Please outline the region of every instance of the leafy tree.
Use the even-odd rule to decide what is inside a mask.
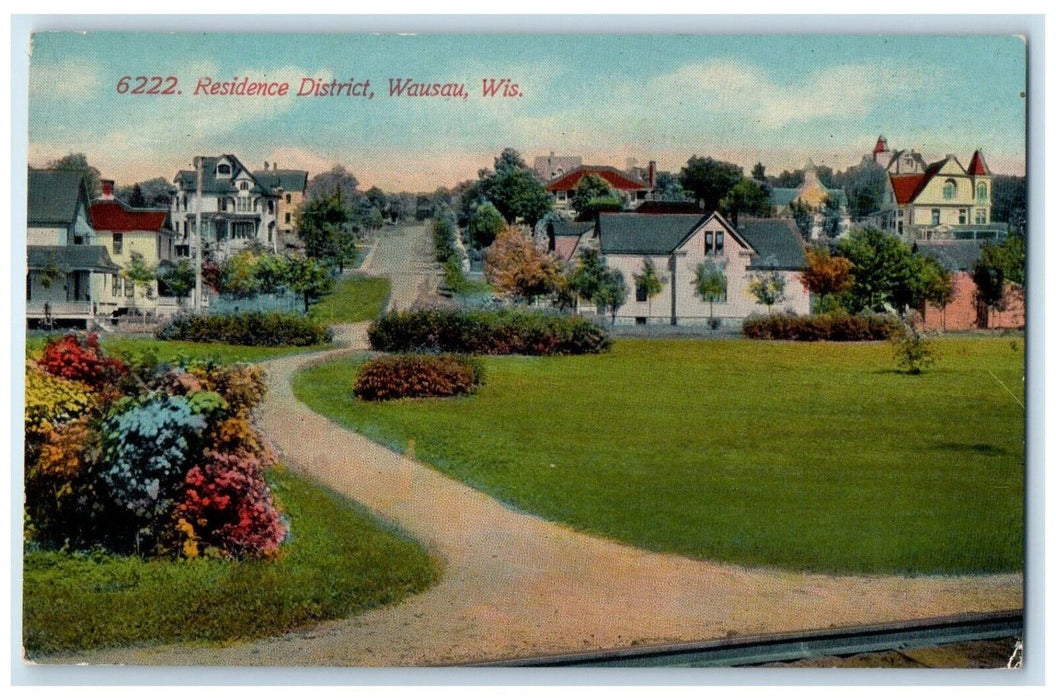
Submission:
[[[757,162],[753,167],[751,173],[751,178],[757,181],[766,182],[765,167],[761,162]]]
[[[991,181],[991,220],[995,222],[1004,222],[1008,223],[1012,231],[1021,234],[1025,231],[1027,204],[1027,185],[1026,178],[1021,176],[1012,176],[994,175]]]
[[[307,184],[307,197],[309,201],[319,198],[328,198],[338,192],[344,202],[352,202],[359,196],[357,179],[341,165],[335,164],[330,170],[316,175]]]
[[[790,205],[790,212],[803,239],[809,239],[812,233],[815,216],[815,212],[808,206],[798,200],[794,200]]]
[[[253,251],[245,250],[229,258],[221,265],[220,288],[221,293],[241,298],[247,298],[255,295],[260,291],[258,281],[254,273],[258,257]]]
[[[847,238],[841,240],[837,247],[837,253],[851,261],[854,271],[854,281],[846,297],[850,312],[874,311],[882,312],[887,304],[900,310],[899,302],[906,299],[895,300],[896,287],[915,271],[911,262],[912,253],[907,245],[895,236],[886,235],[875,228],[853,230]]]
[[[931,258],[925,258],[927,264],[924,273],[925,277],[924,284],[924,301],[938,308],[942,315],[943,323],[943,328],[945,331],[945,309],[954,299],[954,286],[952,277],[948,271]]]
[[[1026,263],[1025,238],[1020,235],[1012,234],[999,244],[987,242],[983,247],[980,258],[974,266],[972,277],[977,289],[977,298],[990,310],[1003,310],[1007,308],[1013,288],[1007,283],[1012,282],[1019,286],[1015,293],[1021,293],[1025,283]]]
[[[177,302],[180,306],[195,288],[195,272],[189,261],[182,260],[175,264],[169,261],[162,261],[158,266],[156,278],[161,287],[177,298]]]
[[[570,275],[570,283],[580,298],[593,302],[604,281],[609,269],[597,249],[585,248],[579,253],[579,263]]]
[[[786,281],[783,273],[776,269],[776,262],[771,258],[764,262],[764,270],[757,272],[749,283],[749,290],[759,303],[766,305],[769,314],[773,305],[779,303],[785,299]]]
[[[131,186],[115,187],[115,197],[133,206],[151,208],[169,208],[174,189],[171,183],[165,178],[159,177],[136,183]],[[142,200],[138,199],[134,193],[138,187]],[[135,201],[143,201],[136,205]]]
[[[500,212],[491,203],[487,202],[478,206],[468,224],[468,232],[473,245],[478,248],[488,248],[505,226],[505,222]]]
[[[935,351],[933,343],[922,333],[908,324],[892,338],[895,347],[895,356],[898,367],[907,374],[916,375],[921,374],[924,368],[933,364]]]
[[[147,206],[147,202],[143,192],[139,184],[135,184],[129,198],[128,204],[132,207],[137,208],[143,208]]]
[[[50,161],[47,166],[50,169],[79,171],[84,175],[89,197],[93,200],[101,195],[101,174],[99,170],[89,165],[87,158],[84,153],[72,153],[61,158]]]
[[[590,202],[597,199],[617,197],[617,195],[608,182],[595,173],[589,173],[579,180],[572,194],[571,201],[572,207],[578,211],[585,209]]]
[[[741,167],[734,164],[716,160],[709,157],[699,157],[694,155],[681,170],[679,180],[684,190],[692,194],[698,203],[703,203],[706,211],[713,211],[719,208],[719,203],[741,179],[743,174]]]
[[[722,268],[713,262],[700,263],[696,269],[693,285],[696,294],[709,303],[709,318],[714,325],[714,302],[725,300],[727,292],[727,278]]]
[[[620,196],[613,196],[593,199],[583,205],[582,209],[578,210],[576,218],[577,221],[594,221],[599,212],[616,212],[623,211],[625,207],[625,202]]]
[[[685,191],[679,181],[678,177],[671,173],[666,171],[662,171],[657,173],[655,186],[653,192],[654,199],[662,201],[684,201],[688,199]]]
[[[606,309],[611,316],[611,320],[613,327],[619,309],[624,305],[628,294],[627,286],[622,273],[618,270],[608,269],[602,280],[598,289],[595,293],[594,300],[599,310]]]
[[[124,268],[121,274],[125,281],[133,285],[132,304],[134,313],[137,307],[136,298],[136,291],[140,288],[144,289],[145,293],[149,296],[151,292],[151,286],[155,279],[155,270],[146,264],[143,255],[134,251],[131,254],[131,260]]]
[[[295,256],[288,259],[287,266],[287,285],[290,290],[303,296],[304,312],[308,313],[311,304],[333,291],[334,281],[329,268],[319,261],[308,257]]]
[[[487,281],[498,291],[510,294],[531,304],[539,296],[550,293],[553,289],[559,272],[556,262],[549,256],[534,245],[528,233],[521,228],[508,225],[497,237],[486,253],[484,260],[484,270]]]
[[[289,259],[281,255],[267,253],[257,257],[252,266],[252,275],[255,280],[257,290],[264,294],[275,294],[288,285],[289,276]]]
[[[801,273],[801,280],[806,290],[818,297],[818,311],[825,312],[834,310],[840,306],[838,298],[850,289],[854,282],[853,265],[847,258],[840,256],[832,256],[826,249],[812,248],[806,251],[806,267]]]
[[[719,210],[735,223],[739,214],[759,216],[767,216],[770,212],[770,192],[768,187],[748,178],[742,178],[737,184],[733,186],[719,204]]]
[[[356,235],[352,227],[352,214],[346,206],[340,188],[336,190],[328,196],[318,196],[305,203],[302,207],[298,217],[298,235],[305,244],[305,252],[308,257],[314,258],[336,264],[343,269],[343,265],[350,252],[354,252]]]
[[[654,264],[651,258],[646,258],[643,263],[642,272],[634,274],[634,278],[636,287],[647,299],[649,311],[651,317],[651,300],[661,292],[667,279],[659,273]]]
[[[848,169],[842,176],[848,211],[851,217],[856,220],[861,218],[878,210],[882,204],[886,186],[887,178],[884,168],[870,159],[864,159],[861,163]]]

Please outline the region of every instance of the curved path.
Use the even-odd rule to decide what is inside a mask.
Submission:
[[[1022,606],[1022,576],[1015,574],[975,577],[882,577],[809,575],[728,565],[648,552],[586,534],[508,508],[484,494],[335,425],[294,399],[290,382],[297,369],[365,346],[365,326],[357,325],[339,334],[353,343],[353,348],[269,362],[270,393],[262,408],[263,426],[291,467],[356,500],[426,544],[445,569],[438,585],[400,604],[271,639],[219,648],[170,646],[79,654],[78,661],[121,663],[252,665],[438,665],[537,654],[889,621],[966,612],[1010,609]]]

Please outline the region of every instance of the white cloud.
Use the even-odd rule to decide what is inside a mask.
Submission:
[[[102,78],[93,66],[83,63],[65,61],[60,63],[49,65],[41,65],[37,63],[31,63],[29,78],[29,94],[31,100],[48,102],[66,100],[85,99],[95,96],[101,88]]]

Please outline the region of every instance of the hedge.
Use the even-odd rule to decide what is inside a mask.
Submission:
[[[368,335],[373,350],[392,352],[440,352],[491,355],[521,354],[526,355],[567,355],[600,353],[610,348],[612,341],[607,331],[587,319],[537,311],[510,309],[496,310],[445,310],[436,309],[393,313],[380,318],[371,324]]]
[[[483,365],[479,359],[464,356],[411,354],[387,356],[371,360],[361,365],[357,372],[355,386],[355,395],[361,399],[374,401],[413,397],[448,397],[472,393],[483,381]]]
[[[744,321],[743,330],[745,337],[753,339],[811,341],[866,341],[887,340],[900,332],[901,325],[896,317],[888,314],[854,315],[843,313],[802,316],[791,314],[778,314],[763,316],[751,316]]]
[[[177,340],[197,342],[220,342],[237,345],[254,346],[308,346],[331,342],[333,338],[332,331],[316,320],[297,314],[273,312],[244,312],[235,314],[189,315],[176,317],[155,332],[155,337],[161,340]]]

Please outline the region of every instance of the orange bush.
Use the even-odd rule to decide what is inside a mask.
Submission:
[[[483,372],[481,362],[472,358],[449,355],[412,355],[385,356],[364,363],[357,372],[355,386],[355,396],[365,400],[384,400],[411,397],[446,397],[471,393],[483,382]]]

